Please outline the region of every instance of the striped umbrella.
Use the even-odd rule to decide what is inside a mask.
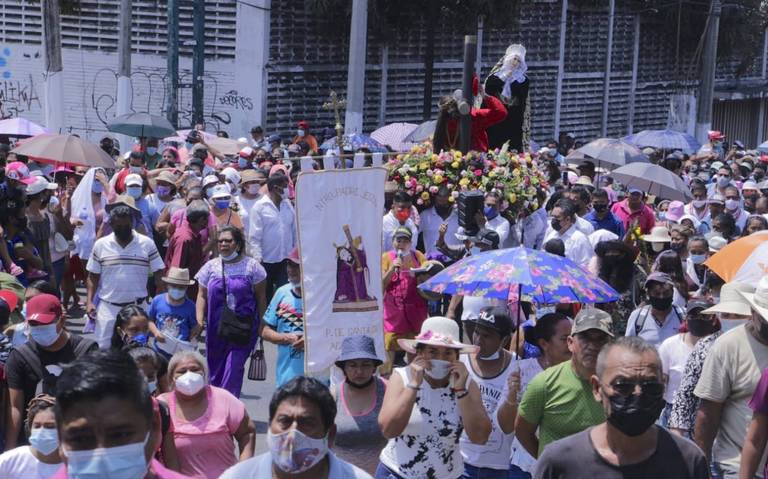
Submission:
[[[727,282],[736,281],[749,284],[755,284],[768,273],[768,231],[760,231],[737,240],[727,245],[703,263]]]
[[[395,151],[407,151],[413,146],[414,142],[405,141],[405,138],[419,125],[405,122],[398,122],[389,124],[376,130],[370,134],[370,137],[382,144],[387,145]]]

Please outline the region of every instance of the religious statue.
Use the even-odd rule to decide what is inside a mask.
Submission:
[[[336,286],[336,292],[332,308],[332,312],[347,312],[374,311],[378,309],[377,299],[368,295],[368,291],[370,276],[365,251],[362,245],[362,238],[358,236],[353,238],[349,225],[344,225],[343,229],[347,240],[346,244],[340,246],[335,244],[337,261]]]
[[[488,128],[489,148],[493,149],[502,147],[505,142],[509,141],[509,148],[521,152],[530,148],[530,121],[529,80],[526,74],[527,70],[525,59],[526,50],[521,44],[512,44],[507,49],[505,54],[494,67],[485,81],[485,93],[499,99],[507,107],[507,115],[504,120]]]

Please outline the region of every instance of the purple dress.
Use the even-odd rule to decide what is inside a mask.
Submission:
[[[252,288],[266,278],[266,271],[257,261],[249,257],[244,257],[238,262],[224,265],[224,276],[227,280],[227,304],[236,314],[254,318],[251,341],[248,346],[235,345],[217,336],[217,330],[225,300],[221,258],[216,258],[209,261],[201,268],[195,278],[201,286],[207,288],[207,314],[206,343],[207,359],[210,372],[210,384],[225,389],[237,397],[240,395],[244,372],[245,362],[258,337],[259,321],[256,298]]]

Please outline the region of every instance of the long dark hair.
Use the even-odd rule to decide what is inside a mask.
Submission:
[[[435,131],[433,137],[433,150],[436,154],[443,150],[454,148],[458,148],[458,145],[448,145],[448,126],[449,120],[458,118],[459,114],[457,101],[451,96],[444,96],[439,102],[439,112],[435,127]]]
[[[609,284],[619,293],[623,293],[629,290],[634,279],[634,257],[630,248],[621,241],[615,240],[604,241],[597,244],[595,251],[600,260],[598,276]],[[613,259],[606,258],[608,252],[617,252],[622,255]],[[610,258],[615,258],[612,254]]]
[[[126,344],[121,336],[118,332],[118,328],[124,329],[125,324],[129,322],[131,318],[138,316],[142,316],[150,320],[145,310],[141,307],[134,304],[130,304],[121,308],[117,315],[111,339],[111,349],[121,350]]]

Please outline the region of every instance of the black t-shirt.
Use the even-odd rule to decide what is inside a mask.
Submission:
[[[64,347],[54,352],[43,349],[33,341],[29,341],[16,349],[12,350],[6,364],[6,375],[9,388],[23,390],[25,405],[35,395],[38,385],[42,381],[42,392],[51,395],[55,395],[55,385],[62,368],[73,361],[78,357],[98,348],[97,343],[91,340],[69,333],[69,339]],[[37,358],[38,364],[30,364],[30,358]]]
[[[535,477],[537,479],[660,479],[709,479],[709,467],[702,451],[690,440],[671,434],[664,429],[658,428],[658,438],[656,450],[652,456],[638,464],[615,466],[605,461],[596,450],[589,435],[592,428],[549,444],[537,462]]]

